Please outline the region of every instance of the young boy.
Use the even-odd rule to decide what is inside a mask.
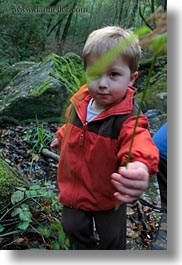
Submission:
[[[136,90],[132,87],[138,75],[137,67],[140,56],[140,49],[137,38],[133,39],[109,65],[103,65],[103,70],[98,74],[97,69],[89,71],[101,56],[109,51],[123,40],[128,40],[132,32],[119,27],[111,26],[94,31],[88,37],[83,50],[83,58],[88,82],[70,99],[71,103],[66,112],[67,122],[56,133],[57,138],[51,143],[51,148],[60,148],[60,158],[58,172],[58,185],[60,190],[59,201],[63,203],[62,222],[63,228],[72,243],[79,249],[90,249],[93,244],[93,222],[99,237],[99,242],[96,246],[97,249],[126,249],[126,203],[136,200],[148,187],[149,179],[158,169],[158,151],[153,143],[148,130],[148,122],[146,116],[140,115],[136,131],[130,160],[126,167],[129,148],[136,118],[136,108],[133,103],[133,96]]]

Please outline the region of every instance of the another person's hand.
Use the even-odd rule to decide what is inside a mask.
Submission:
[[[128,163],[127,167],[120,167],[118,171],[118,173],[113,173],[111,176],[111,181],[117,191],[113,194],[117,200],[122,201],[120,202],[128,203],[133,201],[139,198],[146,189],[148,188],[149,184],[149,174],[147,166],[144,163],[137,161],[129,163]]]

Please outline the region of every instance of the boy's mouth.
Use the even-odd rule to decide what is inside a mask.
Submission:
[[[98,95],[103,96],[109,96],[111,94],[107,93],[98,93]]]

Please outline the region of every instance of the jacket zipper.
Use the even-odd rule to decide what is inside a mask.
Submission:
[[[78,159],[77,162],[78,160],[77,165],[77,170],[78,168],[77,172],[78,172],[78,171],[80,167],[79,162],[81,161],[82,151],[83,153],[83,148],[82,148],[84,144],[85,134],[85,133],[87,129],[87,122],[85,122],[82,127],[82,130],[79,141],[79,146],[81,147]],[[78,181],[78,177],[77,175],[78,173],[75,173],[74,178],[75,182],[74,186],[74,190],[72,196],[72,200],[71,200],[72,202],[70,207],[72,207],[70,208],[74,207],[76,198],[77,196],[77,191]]]
[[[79,141],[79,146],[82,147],[84,143],[85,133],[87,128],[87,124],[89,123],[85,122],[83,125],[82,130]]]

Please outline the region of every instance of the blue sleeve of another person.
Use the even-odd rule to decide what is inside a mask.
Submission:
[[[165,160],[167,160],[167,123],[166,123],[154,134],[153,139],[153,140],[159,150],[159,153],[160,157],[161,157]]]

